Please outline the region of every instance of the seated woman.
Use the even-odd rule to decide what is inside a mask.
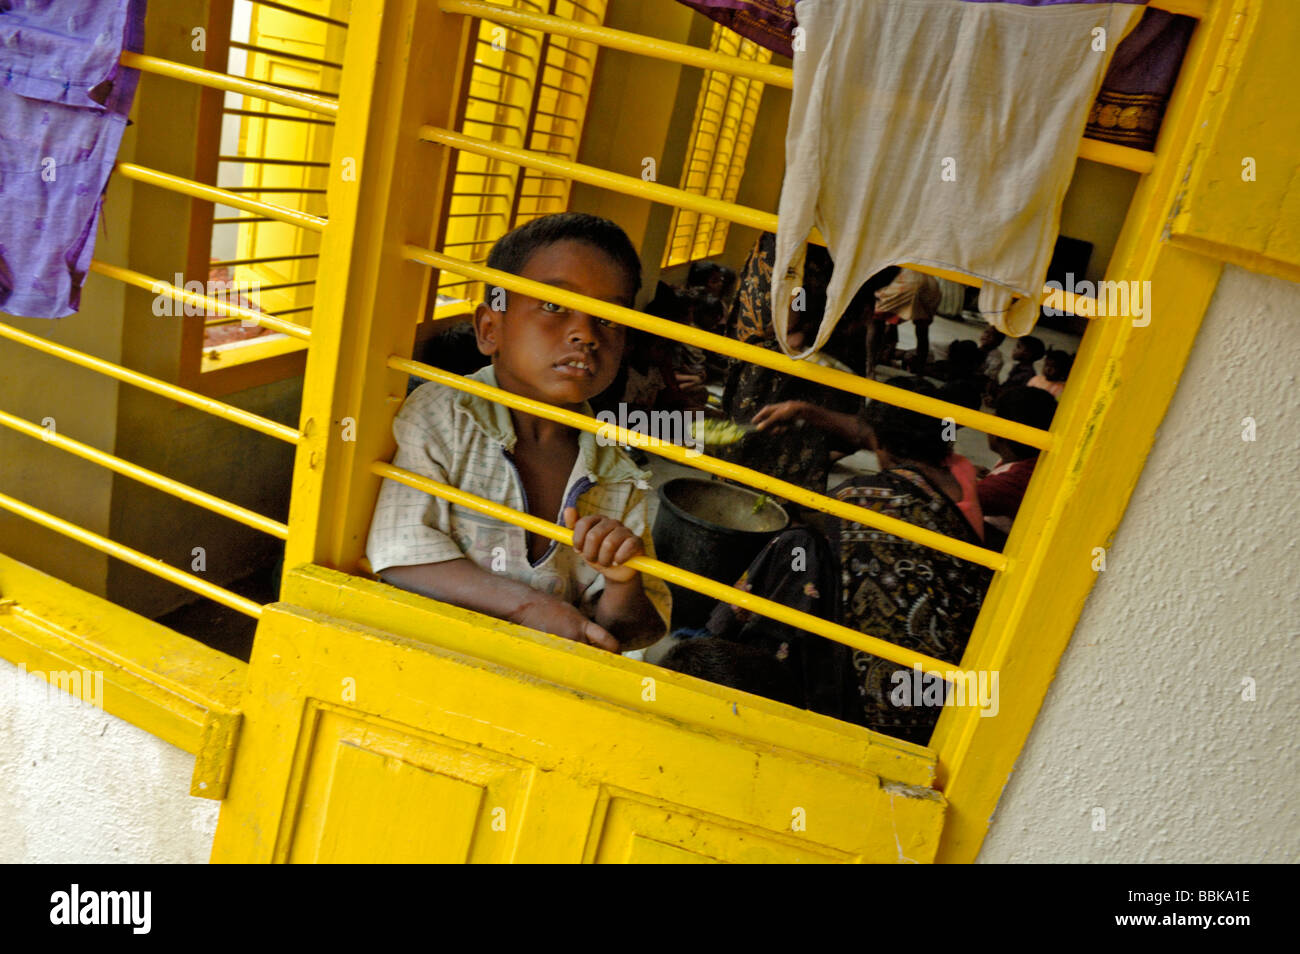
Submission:
[[[869,527],[829,518],[823,537],[807,526],[797,526],[776,537],[757,557],[737,587],[953,664],[960,662],[991,577],[990,570]],[[920,744],[927,744],[941,707],[894,703],[895,672],[908,672],[896,664],[720,602],[707,623],[708,645],[689,639],[668,654],[663,665],[744,690],[763,693],[772,679],[754,680],[753,648],[762,650],[787,665],[801,706]],[[833,497],[971,543],[980,543],[978,502],[971,479],[955,477],[953,457],[940,420],[880,402],[871,402],[863,415],[829,417],[825,409],[772,410],[765,418],[772,426],[808,412],[810,422],[875,451],[881,469],[877,474],[852,479],[834,491]],[[922,378],[896,378],[891,384],[933,398],[936,389]]]

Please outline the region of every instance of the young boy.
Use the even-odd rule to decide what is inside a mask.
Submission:
[[[604,446],[591,435],[430,382],[414,391],[392,425],[398,446],[393,465],[574,529],[573,549],[390,480],[383,481],[366,547],[372,570],[393,585],[521,625],[614,651],[642,648],[665,633],[671,601],[666,586],[623,565],[636,554],[654,555],[646,513],[646,477],[616,445]],[[624,327],[566,306],[489,286],[486,303],[479,305],[473,321],[478,347],[493,363],[469,377],[525,397],[590,415],[588,399],[607,388],[618,372],[624,348]],[[487,266],[607,302],[632,307],[640,284],[640,260],[624,232],[612,222],[586,214],[564,213],[534,220],[501,237],[488,256]]]
[[[983,359],[983,363],[980,369],[980,373],[991,382],[995,382],[1000,378],[1003,365],[1003,357],[999,349],[1005,337],[1003,333],[989,324],[984,329],[979,340],[978,346]]]
[[[1053,397],[1059,399],[1062,393],[1072,365],[1073,356],[1063,350],[1049,349],[1045,354],[1042,373],[1028,380],[1028,386],[1048,391]]]
[[[1037,463],[1039,452],[1037,448],[990,434],[987,438],[990,449],[999,455],[998,464],[978,482],[976,489],[986,525],[986,542],[999,551],[1009,532]],[[995,413],[999,417],[1042,429],[1049,428],[1056,409],[1056,401],[1046,390],[1024,386],[1004,391],[996,402]]]
[[[995,400],[999,395],[1017,387],[1025,386],[1036,375],[1034,364],[1044,356],[1046,349],[1041,339],[1033,336],[1026,336],[1018,339],[1012,354],[1013,365],[1005,381],[999,386],[993,381],[990,386],[990,397]]]

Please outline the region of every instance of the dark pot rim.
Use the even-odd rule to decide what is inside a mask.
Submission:
[[[677,517],[689,523],[708,531],[749,536],[770,536],[781,532],[789,527],[791,520],[789,513],[773,496],[760,494],[747,488],[729,484],[722,485],[732,490],[744,493],[756,499],[762,496],[784,516],[784,523],[777,527],[765,530],[747,530],[731,528],[704,520],[686,511],[669,498],[665,491],[674,485],[693,483],[715,486],[722,482],[692,477],[676,477],[667,481],[658,488],[657,492],[661,506],[666,507]]]

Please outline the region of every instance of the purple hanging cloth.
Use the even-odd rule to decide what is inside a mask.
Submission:
[[[741,35],[781,55],[793,57],[792,40],[795,23],[795,0],[678,0],[678,1]]]
[[[1197,21],[1194,17],[1172,14],[1161,9],[1148,8],[1139,23],[1118,45],[1089,116],[1085,135],[1090,138],[1149,151],[1153,151],[1162,119]]]
[[[0,310],[18,316],[56,318],[76,313],[80,305],[81,289],[90,263],[105,190],[126,124],[140,74],[117,65],[122,49],[142,51],[146,0],[0,0]]]

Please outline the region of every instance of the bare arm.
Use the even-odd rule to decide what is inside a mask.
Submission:
[[[378,575],[388,583],[413,592],[568,639],[593,645],[615,652],[620,651],[619,641],[606,629],[603,620],[591,621],[572,605],[480,567],[466,557],[437,563],[389,567]]]
[[[760,431],[775,430],[801,420],[830,434],[837,442],[855,451],[868,446],[867,425],[860,415],[836,412],[810,402],[798,401],[788,401],[763,407],[754,416],[753,421]]]
[[[595,606],[595,622],[609,631],[618,641],[623,651],[641,649],[652,645],[665,635],[664,625],[655,608],[645,593],[639,575],[627,583],[613,583],[607,580],[605,588]]]

